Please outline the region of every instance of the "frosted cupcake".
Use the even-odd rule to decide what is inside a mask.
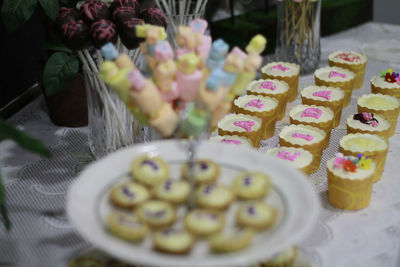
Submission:
[[[393,72],[391,68],[386,71],[382,71],[381,75],[379,76],[374,76],[371,80],[371,92],[375,94],[381,93],[380,94],[390,95],[396,97],[400,102],[400,77],[399,72]]]
[[[309,172],[313,172],[319,169],[322,153],[326,139],[326,133],[322,130],[318,128],[307,125],[290,125],[283,128],[279,135],[280,146],[289,147],[298,147],[306,150],[313,154],[313,159],[312,166]]]
[[[387,140],[383,138],[376,135],[366,134],[361,134],[357,133],[355,134],[350,134],[343,136],[340,140],[340,150],[344,155],[355,156],[355,157],[359,154],[363,154],[368,157],[369,157],[374,161],[376,165],[376,169],[373,175],[374,182],[380,180],[383,172],[387,154],[388,150],[388,145]]]
[[[210,140],[222,143],[229,144],[238,145],[242,145],[248,147],[253,147],[252,143],[248,138],[240,136],[235,135],[231,136],[227,135],[222,135],[224,136],[216,135],[218,136],[211,137]]]
[[[247,94],[255,95],[259,95],[271,97],[277,99],[279,103],[277,114],[277,120],[282,119],[285,115],[286,106],[287,102],[287,98],[289,89],[289,85],[286,82],[273,79],[274,80],[268,79],[265,80],[261,79],[256,81],[252,81],[247,88]]]
[[[396,130],[397,118],[399,114],[400,110],[400,106],[399,101],[395,97],[387,95],[379,94],[369,94],[367,95],[363,95],[358,98],[358,112],[362,113],[363,112],[367,112],[381,115],[385,117],[389,121],[391,125],[390,127],[390,131],[389,135],[390,137],[394,135]]]
[[[313,156],[310,152],[301,148],[295,147],[286,147],[280,146],[282,147],[278,147],[267,150],[267,154],[271,155],[290,164],[294,167],[308,175],[309,174],[311,173],[312,166]]]
[[[365,71],[368,59],[366,56],[359,53],[347,51],[337,51],[332,53],[328,56],[329,66],[333,67],[334,66],[346,69],[355,73],[355,77],[353,89],[357,89],[362,87]]]
[[[344,99],[344,91],[339,88],[330,87],[322,86],[309,86],[305,88],[301,91],[302,104],[311,105],[323,106],[331,109],[334,113],[334,118],[332,128],[337,127],[340,123],[341,115]]]
[[[270,138],[274,135],[276,119],[277,110],[279,102],[273,98],[263,96],[251,95],[245,95],[235,99],[233,107],[235,112],[239,114],[245,114],[258,117],[262,120],[261,133],[260,139],[262,140]]]
[[[374,182],[373,180],[373,176],[375,169],[375,163],[370,159],[361,154],[359,157],[345,156],[339,152],[335,158],[329,159],[327,163],[328,185],[328,197],[331,204],[338,208],[348,210],[358,210],[367,207],[370,203],[372,187]]]
[[[245,137],[249,139],[252,143],[254,147],[258,147],[260,141],[262,121],[260,118],[243,114],[228,114],[223,119],[218,122],[218,135],[236,135]]]
[[[325,147],[329,146],[330,133],[332,128],[333,122],[334,113],[331,109],[322,106],[308,105],[298,105],[294,107],[289,111],[290,123],[293,124],[299,124],[308,125],[319,128],[325,132],[327,136],[326,139]]]
[[[389,138],[390,132],[390,124],[383,116],[372,113],[366,112],[362,112],[364,113],[359,113],[349,116],[346,121],[347,127],[347,133],[362,133],[373,134],[378,135],[385,138]]]
[[[341,88],[345,94],[343,106],[344,107],[348,106],[350,102],[354,81],[355,77],[354,73],[348,70],[342,68],[336,67],[326,67],[318,69],[314,72],[315,84],[318,86],[324,86]]]
[[[290,102],[297,98],[298,90],[298,85],[300,70],[300,66],[296,64],[292,63],[284,62],[271,62],[261,68],[262,76],[265,79],[275,79],[280,80],[285,82],[289,85],[289,89],[287,101]]]

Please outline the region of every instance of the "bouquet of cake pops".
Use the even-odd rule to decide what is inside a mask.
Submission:
[[[99,68],[99,77],[112,88],[128,107],[135,117],[144,124],[148,124],[155,128],[163,137],[190,136],[196,136],[215,127],[217,123],[224,115],[230,111],[232,101],[241,94],[248,83],[256,77],[256,70],[260,67],[262,60],[260,53],[265,49],[266,40],[262,35],[257,35],[252,38],[244,51],[235,46],[230,52],[227,43],[220,39],[213,42],[211,37],[205,35],[207,27],[207,22],[200,19],[195,19],[187,26],[179,26],[176,38],[178,48],[173,50],[170,44],[166,41],[167,35],[163,27],[148,24],[137,25],[135,30],[136,36],[144,40],[140,45],[140,49],[145,58],[145,64],[140,71],[128,55],[119,53],[112,43],[107,43],[100,49],[105,60]]]

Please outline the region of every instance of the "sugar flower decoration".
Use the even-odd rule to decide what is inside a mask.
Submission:
[[[369,158],[365,156],[362,156],[359,161],[359,168],[366,170],[371,169],[371,167],[372,159]]]
[[[393,83],[398,82],[396,83],[400,84],[400,77],[399,72],[395,72],[391,69],[390,68],[386,71],[382,71],[381,74],[381,75],[385,80],[386,82]]]
[[[346,170],[348,172],[356,172],[357,166],[357,165],[353,163],[350,159],[349,159],[345,161],[344,164],[344,170]]]

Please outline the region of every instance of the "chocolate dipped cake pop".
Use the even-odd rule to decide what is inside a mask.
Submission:
[[[85,24],[83,20],[68,20],[70,21],[65,21],[61,26],[61,40],[62,38],[64,44],[69,48],[73,50],[79,50],[84,48],[88,45],[89,39],[89,27]]]
[[[163,11],[157,8],[148,8],[141,11],[139,17],[140,18],[144,20],[146,24],[150,24],[164,27],[166,30],[167,26],[167,23],[165,15]]]
[[[55,22],[58,28],[59,27],[60,27],[66,22],[74,20],[78,20],[77,19],[79,15],[79,12],[73,8],[63,7],[61,7],[58,14],[57,15]]]
[[[110,14],[109,10],[106,4],[100,0],[88,0],[81,6],[80,11],[80,18],[81,18],[89,24],[99,20],[108,18]]]
[[[119,24],[118,25],[118,29],[119,35],[123,44],[129,49],[134,49],[138,47],[140,43],[144,41],[145,40],[136,36],[136,26],[144,24],[144,21],[141,19],[132,17],[128,19]]]
[[[134,9],[130,7],[120,7],[116,9],[115,9],[113,13],[111,14],[115,22],[116,20],[117,26],[120,22],[121,25],[125,20],[127,20],[131,18],[137,18],[139,13],[136,12],[135,9]]]
[[[139,15],[140,11],[140,5],[138,1],[136,0],[114,0],[110,6],[109,9],[113,14],[117,8],[124,8],[133,9],[137,17]]]
[[[101,19],[92,23],[90,29],[92,40],[95,46],[95,47],[100,49],[103,45],[109,42],[111,42],[115,43],[117,39],[116,25],[111,21],[106,19]]]

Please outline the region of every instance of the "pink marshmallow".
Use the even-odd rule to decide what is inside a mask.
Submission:
[[[202,80],[203,75],[202,71],[198,70],[193,73],[188,75],[187,75],[179,71],[178,71],[176,76],[177,86],[180,96],[181,99],[185,101],[190,102],[194,100],[197,96],[197,92]]]
[[[160,91],[162,99],[167,102],[171,102],[179,97],[179,93],[176,82],[173,82],[169,91]]]
[[[233,54],[238,56],[243,59],[245,59],[247,56],[247,54],[238,47],[234,47],[231,52]]]
[[[189,25],[193,32],[200,33],[202,35],[204,34],[206,30],[208,25],[207,21],[200,19],[196,19],[192,21],[191,21]]]
[[[197,52],[199,55],[203,60],[204,61],[206,61],[209,55],[210,50],[212,45],[212,38],[209,36],[202,36],[202,43],[197,48]]]
[[[193,51],[193,50],[186,48],[179,48],[175,50],[176,56],[176,58],[178,58],[183,55],[188,53],[192,53]]]
[[[137,70],[133,70],[128,73],[127,78],[131,83],[133,88],[137,91],[141,91],[145,86],[146,84],[146,80],[144,76],[142,75],[140,71],[136,69]]]
[[[155,57],[157,61],[161,62],[165,62],[173,58],[173,51],[169,43],[164,41],[158,43],[155,48]]]

